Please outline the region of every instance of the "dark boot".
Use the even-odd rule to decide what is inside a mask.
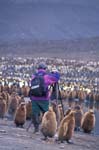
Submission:
[[[34,126],[34,133],[39,132],[39,116],[38,115],[34,115],[33,114],[32,119]]]
[[[35,127],[33,134],[34,133],[38,133],[39,131],[39,127]]]

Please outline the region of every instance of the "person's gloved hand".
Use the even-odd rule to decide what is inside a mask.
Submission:
[[[60,79],[60,75],[58,70],[55,66],[54,69],[53,67],[51,72],[54,77],[57,78],[58,81]]]
[[[53,68],[52,68],[51,72],[53,73],[58,72],[57,68],[55,67]]]

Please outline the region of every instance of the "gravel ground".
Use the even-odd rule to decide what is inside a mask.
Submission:
[[[24,128],[16,128],[13,122],[13,121],[10,120],[10,121],[6,119],[2,120],[0,118],[0,150],[33,150],[31,149],[38,150],[38,149],[45,150],[52,150],[50,149],[56,150],[60,149],[73,150],[71,149],[75,150],[79,149],[80,150],[89,150],[87,149],[94,150],[98,150],[99,148],[99,136],[85,134],[80,132],[78,133],[74,133],[74,137],[73,135],[72,140],[74,144],[61,143],[61,144],[55,142],[55,138],[51,139],[50,139],[47,141],[46,142],[41,139],[42,137],[41,133],[40,133],[37,135],[33,134],[33,129],[32,125],[30,129],[27,133],[26,128],[28,126],[29,122],[26,122]]]

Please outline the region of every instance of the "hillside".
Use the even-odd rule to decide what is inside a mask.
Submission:
[[[76,58],[81,58],[86,59],[86,57],[92,59],[98,59],[99,53],[99,19],[98,15],[99,7],[99,0],[75,0],[75,2],[72,0],[69,1],[65,0],[50,0],[52,1],[46,0],[0,0],[0,54],[3,55],[11,54],[12,55],[16,54],[21,55],[47,56],[61,57]]]
[[[3,55],[11,55],[28,56],[32,56],[36,57],[40,56],[51,57],[56,57],[72,59],[76,59],[91,60],[99,60],[99,38],[95,37],[97,38],[80,39],[72,40],[61,40],[51,41],[53,40],[47,41],[36,41],[28,40],[14,41],[7,43],[9,42],[2,42],[0,45],[0,54]]]

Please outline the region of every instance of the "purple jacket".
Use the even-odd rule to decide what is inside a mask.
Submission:
[[[60,74],[58,72],[50,73],[48,73],[47,75],[46,70],[42,69],[40,69],[39,68],[38,73],[45,73],[44,77],[45,83],[47,87],[50,85],[54,84],[54,83],[58,82],[59,78],[60,78]],[[50,93],[49,90],[46,96],[47,97],[39,97],[31,96],[30,99],[33,100],[49,100],[50,98]],[[35,76],[34,74],[32,77],[32,80]]]

